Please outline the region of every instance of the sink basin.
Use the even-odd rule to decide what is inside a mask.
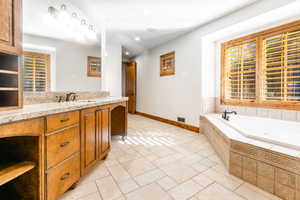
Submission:
[[[76,102],[85,103],[92,103],[97,101],[94,100],[80,100]]]

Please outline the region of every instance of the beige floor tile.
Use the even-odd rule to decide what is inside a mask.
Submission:
[[[129,200],[170,200],[172,199],[167,192],[164,191],[158,184],[154,183],[147,185],[126,195],[126,199]]]
[[[147,172],[141,175],[137,176],[134,178],[137,183],[142,186],[146,185],[150,183],[152,183],[166,176],[166,175],[163,171],[159,169],[155,169],[155,170]]]
[[[128,179],[128,180],[118,183],[119,187],[124,194],[126,194],[134,190],[135,190],[139,187],[137,183],[132,179]]]
[[[100,179],[96,181],[96,183],[100,192],[101,196],[102,196],[103,200],[112,200],[118,198],[122,196],[122,194],[117,185],[114,181],[112,177],[106,177],[101,179]]]
[[[175,187],[177,184],[174,180],[169,177],[165,177],[157,181],[157,182],[163,189],[167,191],[167,190],[171,190],[170,189]]]
[[[110,175],[110,174],[107,168],[103,163],[102,161],[101,163],[100,163],[96,166],[87,174],[82,178],[81,182],[83,183],[92,182],[96,180]]]
[[[192,197],[194,195],[198,192],[204,188],[193,181],[191,180],[186,182],[185,182],[177,186],[169,191],[170,195],[176,200],[185,200]]]
[[[191,167],[199,172],[203,172],[210,168],[209,166],[205,165],[200,162],[196,162],[198,163],[193,164]]]
[[[214,184],[213,184],[201,191],[197,194],[197,198],[200,200],[246,200],[229,190],[216,183]],[[253,200],[259,200],[257,199],[250,199]]]
[[[211,169],[209,169],[206,171],[202,173],[207,176],[211,179],[215,181],[228,189],[233,191],[234,190],[240,186],[243,182],[242,180],[230,175],[227,175],[229,176],[217,172]]]
[[[281,199],[271,194],[261,190],[258,188],[254,186],[247,183],[244,184],[238,188],[235,192],[240,195],[249,200],[279,200]]]
[[[204,187],[208,187],[206,186],[210,185],[215,182],[215,181],[211,179],[205,175],[204,174],[200,174],[193,178],[193,179],[195,182]]]
[[[166,166],[164,165],[168,165],[175,162],[178,162],[178,160],[184,157],[182,154],[177,153],[161,158],[158,159],[153,162],[156,166],[161,167]]]
[[[146,159],[142,158],[140,159],[139,159],[122,163],[122,166],[128,171],[131,176],[137,176],[142,174],[148,171],[155,169],[156,167],[149,161]]]
[[[102,199],[98,192],[96,193],[94,193],[81,198],[75,200],[102,200]]]
[[[217,165],[218,163],[211,160],[207,158],[204,159],[198,162],[201,164],[208,167],[212,167]]]
[[[121,182],[126,180],[130,178],[130,176],[128,172],[120,165],[115,165],[108,167],[108,171],[109,170],[111,174],[117,182]]]
[[[181,183],[186,181],[194,176],[198,174],[198,172],[192,168],[182,164],[178,163],[179,164],[172,164],[165,166],[161,168],[167,175],[174,179],[177,183]]]
[[[98,192],[96,184],[93,182],[89,182],[87,183],[83,183],[78,185],[74,190],[70,190],[63,195],[60,199],[61,200],[76,200],[76,199],[84,197],[90,194],[92,194]]]
[[[252,185],[245,183],[241,180],[229,174],[227,170],[209,143],[204,135],[201,135],[166,124],[134,115],[129,115],[128,124],[128,138],[125,142],[118,137],[113,137],[111,151],[106,160],[100,163],[87,175],[81,180],[77,188],[68,192],[59,199],[62,200],[169,200],[174,199],[205,200],[279,200],[279,198],[263,191]]]

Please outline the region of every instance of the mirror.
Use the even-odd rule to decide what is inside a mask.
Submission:
[[[24,34],[23,39],[23,49],[24,53],[23,62],[23,82],[24,92],[38,92],[61,91],[97,91],[101,90],[101,61],[100,57],[101,53],[101,49],[100,45],[92,45],[82,44],[75,42],[58,39],[35,35]]]

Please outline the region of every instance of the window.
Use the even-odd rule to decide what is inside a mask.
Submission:
[[[230,47],[225,50],[226,59],[224,67],[225,75],[224,73],[225,79],[225,99],[235,101],[235,100],[242,101],[251,101],[255,100],[255,96],[256,92],[255,93],[256,77],[256,41],[249,41]]]
[[[295,109],[300,110],[300,21],[292,23],[234,40],[222,44],[222,60],[221,103],[229,105],[239,105],[275,108]]]
[[[50,88],[50,79],[49,75],[50,75],[49,71],[50,67],[50,56],[46,54],[37,53],[29,52],[24,52],[24,60],[23,81],[23,85],[24,91],[33,92],[41,92],[48,91]]]

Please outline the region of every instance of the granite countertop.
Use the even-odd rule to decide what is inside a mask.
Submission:
[[[126,97],[102,97],[102,98],[83,100],[74,102],[52,103],[44,103],[38,104],[26,105],[21,109],[14,110],[8,111],[1,111],[0,114],[0,124],[4,124],[17,121],[30,119],[44,116],[54,114],[60,113],[77,110],[109,104],[123,102],[128,100],[128,98]]]

